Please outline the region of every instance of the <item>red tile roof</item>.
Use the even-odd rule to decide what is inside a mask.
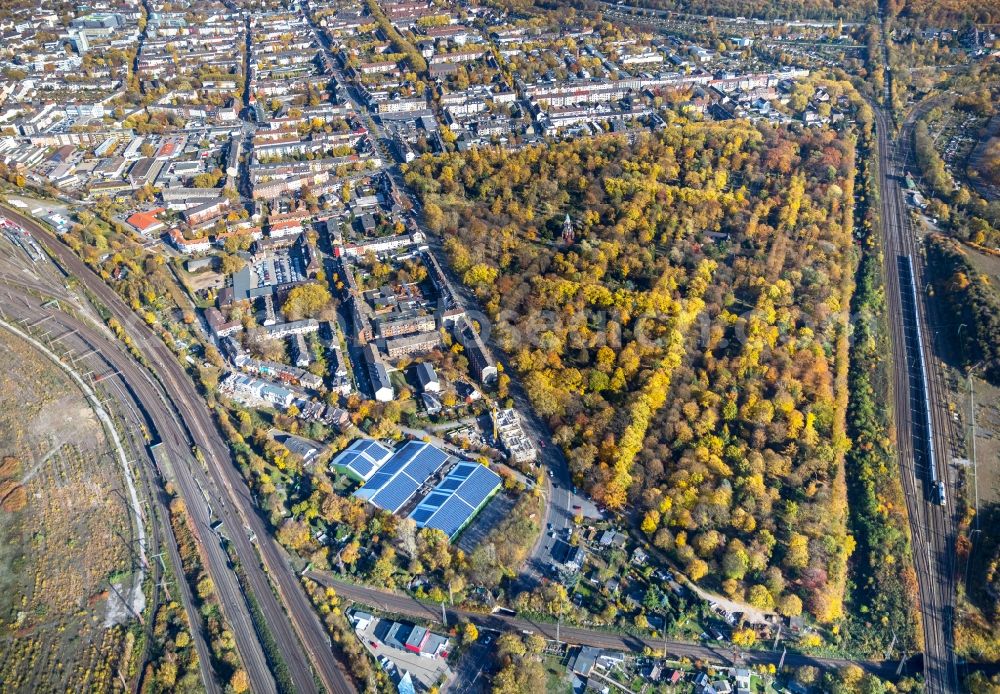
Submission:
[[[131,225],[140,231],[144,231],[162,223],[155,215],[163,212],[164,208],[159,207],[145,212],[138,212],[129,217],[126,221]]]

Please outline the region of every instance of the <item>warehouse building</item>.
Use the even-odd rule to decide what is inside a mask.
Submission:
[[[393,452],[375,440],[362,438],[354,441],[350,446],[335,457],[331,463],[331,469],[362,483],[367,482],[383,464],[392,457]]]
[[[428,443],[420,441],[409,441],[397,450],[354,495],[371,503],[375,506],[393,513],[399,511],[436,472],[441,469],[449,458],[448,454]]]
[[[481,464],[470,462],[461,462],[451,469],[440,483],[426,496],[410,515],[419,528],[428,527],[440,530],[453,541],[501,487],[501,479],[498,474]]]

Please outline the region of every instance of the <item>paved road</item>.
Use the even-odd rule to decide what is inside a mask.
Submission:
[[[916,548],[924,547],[927,553],[917,557],[918,573],[921,577],[921,594],[930,656],[928,670],[932,678],[946,680],[950,659],[950,632],[945,623],[950,615],[952,590],[949,586],[949,537],[947,516],[951,514],[950,498],[945,513],[928,501],[929,495],[917,495],[913,453],[907,441],[900,441],[900,455],[905,469],[909,470],[906,487],[911,509],[911,521],[920,527],[913,528]],[[527,569],[519,579],[521,587],[529,587],[551,564],[551,543],[545,531],[550,523],[557,532],[571,525],[576,502],[571,477],[566,462],[557,447],[549,446],[542,450],[541,463],[553,473],[546,490],[547,500],[543,521],[543,533],[532,550]],[[883,160],[883,215],[886,220],[887,256],[902,252],[914,254],[912,237],[906,227],[898,181],[886,178],[887,160],[890,156],[884,115],[879,111],[880,154]],[[902,340],[902,325],[899,302],[898,276],[887,277],[887,289],[893,292],[894,342],[896,346],[897,410],[901,413],[899,431],[911,431],[905,352]],[[535,416],[515,378],[511,390],[519,411],[525,414],[525,426],[534,441],[550,440],[544,423]],[[459,282],[452,278],[452,283],[467,306],[475,306],[476,302]],[[933,402],[941,402],[935,396],[941,384],[935,375],[930,381]],[[428,234],[432,250],[439,258],[443,257],[433,235]],[[602,634],[594,645],[603,645],[610,637]],[[938,439],[935,446],[945,453],[947,447]],[[887,273],[895,273],[895,263],[887,263]],[[401,186],[398,168],[390,172]],[[691,645],[678,645],[678,649],[690,649]],[[941,416],[935,407],[935,420]],[[367,599],[379,599],[370,593]],[[418,201],[415,212],[421,213]],[[441,264],[449,272],[448,263]],[[941,433],[944,427],[935,427]]]
[[[335,56],[329,39],[325,32],[314,22],[306,6],[303,2],[300,9],[311,29],[315,40],[328,59],[332,68],[332,74],[338,86],[338,99],[347,99],[357,114],[367,125],[375,150],[374,155],[379,158],[380,169],[387,165],[392,165],[392,159],[383,160],[383,154],[388,157],[388,141],[384,136],[378,124],[369,114],[367,107],[362,103],[355,88],[343,73]],[[386,151],[378,151],[380,144]]]
[[[958,691],[958,680],[953,650],[953,624],[955,589],[954,545],[955,541],[956,487],[950,464],[952,453],[948,440],[950,421],[946,413],[945,391],[932,347],[927,338],[932,335],[923,298],[923,261],[913,234],[901,184],[906,167],[912,164],[908,145],[912,135],[913,115],[905,122],[898,139],[890,141],[888,120],[884,111],[875,107],[878,140],[886,287],[893,353],[894,406],[899,457],[911,531],[924,637],[924,662],[927,691],[932,693]],[[898,258],[910,256],[914,269],[914,285],[920,298],[914,307],[917,325],[908,322],[904,307],[906,286],[901,285]],[[930,450],[946,490],[946,504],[938,505],[930,480]],[[932,442],[928,441],[924,410],[925,402],[929,404]],[[918,351],[923,354],[926,378],[920,368]],[[926,400],[921,386],[926,381]],[[918,324],[920,336],[914,340]],[[908,331],[911,345],[907,346]]]
[[[119,321],[149,362],[169,401],[160,408],[173,414],[182,413],[178,423],[205,458],[206,466],[189,466],[216,517],[224,522],[224,532],[235,548],[255,596],[286,663],[296,692],[317,691],[311,664],[324,687],[331,692],[353,691],[354,687],[332,651],[331,641],[309,602],[305,592],[256,508],[255,502],[240,475],[203,399],[176,358],[151,329],[132,312],[116,293],[95,274],[67,247],[54,241],[51,235],[31,219],[7,209],[4,214],[23,226],[38,242],[47,245],[67,271],[75,276]],[[211,558],[217,570],[226,565],[225,559]],[[206,548],[219,546],[203,535]],[[255,544],[260,551],[264,566],[257,557]],[[256,535],[257,543],[251,543],[249,533]]]
[[[536,416],[518,378],[512,377],[510,392],[526,433],[540,447],[539,464],[552,474],[546,481],[544,491],[546,500],[539,537],[532,549],[526,566],[519,579],[521,588],[532,588],[553,563],[551,552],[556,540],[549,535],[550,531],[562,537],[567,529],[574,526],[575,505],[593,510],[592,503],[576,492],[566,460],[558,446],[551,444],[551,435],[546,424]],[[367,109],[354,94],[354,89],[337,66],[326,36],[310,19],[310,24],[317,40],[329,56],[340,91],[350,102],[359,115],[368,122],[374,142],[383,144],[387,142],[377,123],[367,115]],[[420,202],[411,196],[415,206],[414,215],[441,267],[449,277],[453,292],[467,308],[478,307],[478,301],[453,274],[436,236],[423,226]],[[398,167],[390,159],[386,170],[400,191],[408,191]],[[494,349],[494,353],[509,375],[515,373],[502,351]]]
[[[573,520],[578,507],[593,515],[597,513],[593,503],[577,490],[574,484],[568,463],[560,447],[552,443],[552,435],[545,421],[535,413],[516,371],[503,351],[492,345],[493,353],[511,379],[508,392],[520,417],[523,429],[539,450],[537,462],[546,473],[543,490],[545,501],[539,536],[532,548],[524,568],[518,578],[518,588],[530,589],[538,584],[542,576],[549,572],[554,562],[552,552],[558,537],[564,537],[568,529],[575,527]],[[428,247],[447,277],[452,293],[467,310],[478,309],[478,300],[453,272],[442,247],[439,236],[430,232],[423,224],[420,201],[413,197],[415,218],[428,241]],[[389,170],[400,190],[408,190],[396,166]],[[485,330],[489,328],[488,318],[481,313],[476,317]]]
[[[734,663],[734,653],[730,649],[682,641],[645,638],[580,627],[563,625],[559,631],[560,641],[574,645],[586,645],[615,650],[642,652],[647,648],[658,651],[666,650],[670,655],[730,665]],[[307,576],[326,586],[333,587],[341,598],[390,612],[430,621],[441,622],[440,604],[422,602],[406,594],[342,582],[329,572],[309,571]],[[551,640],[556,640],[556,625],[524,618],[472,612],[455,608],[446,608],[448,624],[453,625],[460,621],[471,621],[483,629],[527,631],[538,633]],[[812,665],[824,668],[836,668],[853,662],[871,672],[886,678],[894,678],[896,662],[857,661],[818,657],[788,652],[784,664],[793,667]],[[741,662],[752,664],[776,664],[781,660],[782,652],[750,651],[739,654]]]

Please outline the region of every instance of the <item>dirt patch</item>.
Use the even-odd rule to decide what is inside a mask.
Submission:
[[[184,282],[192,292],[197,292],[209,289],[218,289],[225,285],[225,276],[212,270],[203,270],[194,273],[190,273],[185,271],[181,273]]]
[[[13,479],[24,488],[26,502],[19,512],[0,512],[0,641],[0,681],[25,691],[78,691],[111,689],[128,634],[122,626],[104,627],[109,578],[130,572],[132,561],[132,531],[117,464],[98,420],[82,394],[62,371],[22,340],[0,330],[0,352],[7,356],[7,368],[0,373],[0,456],[18,459]]]
[[[96,453],[107,449],[107,444],[100,423],[94,412],[82,397],[68,395],[58,398],[39,410],[25,425],[29,440],[47,443],[50,452],[69,444],[78,448],[83,452]],[[32,469],[46,462],[44,458],[35,462]]]
[[[1000,256],[996,256],[980,252],[964,244],[962,248],[968,254],[968,258],[973,267],[982,274],[990,276],[995,286],[1000,286]]]
[[[974,385],[976,420],[976,443],[975,452],[979,499],[981,504],[989,502],[1000,502],[1000,389],[982,380],[977,378]],[[966,382],[965,401],[963,411],[969,412],[970,400]],[[971,441],[971,427],[965,438]],[[970,458],[972,453],[969,445]]]

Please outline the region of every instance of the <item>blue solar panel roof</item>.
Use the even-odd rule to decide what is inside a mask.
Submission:
[[[466,461],[464,461],[455,465],[448,473],[447,478],[449,479],[461,481],[466,479],[476,470],[474,469],[484,467],[478,464]]]
[[[342,452],[332,461],[332,465],[345,467],[354,472],[363,479],[366,479],[390,457],[392,452],[377,441],[370,439],[357,439],[346,449]]]
[[[358,439],[352,444],[351,448],[361,453],[364,453],[376,460],[387,458],[392,455],[392,451],[373,439]]]
[[[406,475],[400,474],[371,498],[371,502],[380,508],[393,512],[397,511],[401,507],[410,499],[420,486]]]
[[[423,484],[445,463],[449,456],[444,452],[425,442],[411,441],[399,448],[392,456],[354,495],[369,500],[378,507],[395,512],[407,502],[419,488]]]
[[[381,471],[391,475],[396,473],[403,468],[405,462],[396,456],[394,456],[387,461],[382,467]]]
[[[457,491],[457,495],[474,508],[479,506],[500,484],[501,480],[498,474],[479,464]]]
[[[453,496],[436,512],[426,521],[426,527],[436,528],[444,532],[449,538],[455,535],[462,526],[469,520],[474,509],[470,507],[462,500]]]
[[[361,454],[356,452],[351,452],[343,458],[342,464],[357,472],[361,477],[365,477],[376,467],[368,458]]]
[[[355,495],[365,499],[369,499],[390,482],[393,477],[393,472],[386,471],[384,465],[383,468],[369,479],[365,485],[355,492]]]
[[[440,529],[451,539],[467,523],[486,499],[499,488],[501,481],[500,476],[485,466],[474,463],[462,462],[455,466],[424,500],[418,506],[410,516],[420,526]]]
[[[451,495],[436,491],[428,495],[420,504],[424,506],[436,508],[442,505]]]
[[[406,444],[397,452],[397,456],[405,461],[405,473],[415,480],[422,483],[441,467],[449,456],[439,449],[424,442],[411,441]]]

